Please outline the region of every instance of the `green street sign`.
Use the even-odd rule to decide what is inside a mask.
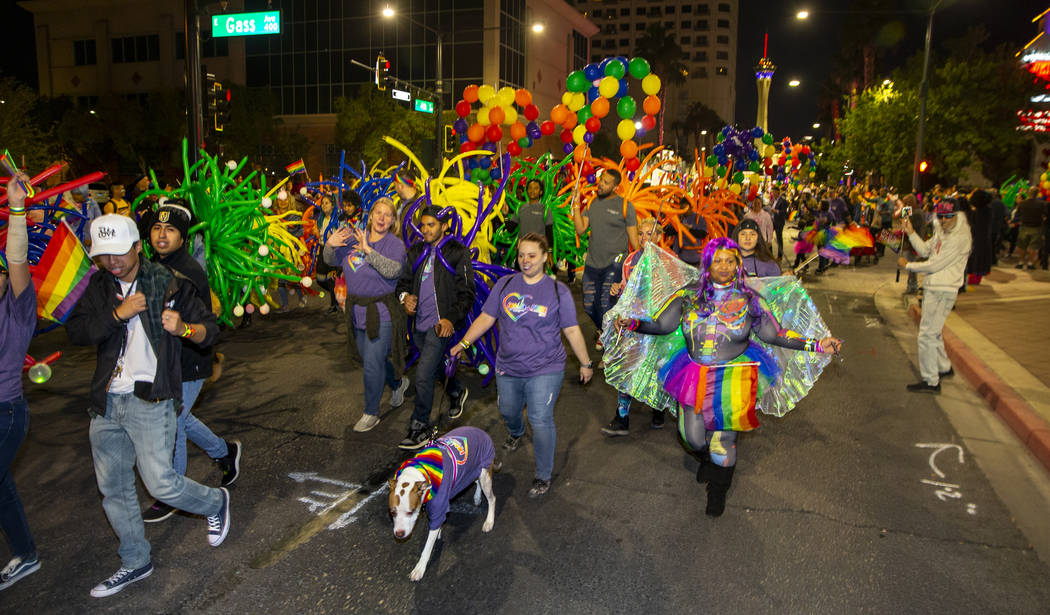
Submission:
[[[434,113],[434,103],[431,101],[423,100],[419,99],[415,99],[414,104],[414,110],[426,113]]]
[[[280,34],[280,11],[264,11],[266,12],[236,13],[214,15],[212,19],[212,37],[228,37],[273,34]]]

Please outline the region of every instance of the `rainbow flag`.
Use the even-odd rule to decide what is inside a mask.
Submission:
[[[75,305],[84,292],[91,277],[97,270],[84,247],[63,219],[56,228],[39,262],[30,269],[37,294],[38,312],[39,317],[64,323]]]
[[[300,159],[286,166],[286,171],[288,175],[293,175],[301,172],[305,172],[305,165],[303,159]]]

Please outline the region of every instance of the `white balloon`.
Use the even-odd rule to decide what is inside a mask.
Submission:
[[[245,311],[242,305],[236,305],[233,310],[233,312],[234,316],[239,317],[243,316]]]
[[[306,288],[307,288],[311,287],[313,282],[312,278],[308,276],[304,276],[301,280],[301,285]]]
[[[272,207],[272,199],[269,197],[263,197],[261,200],[261,206],[268,209]]]
[[[258,249],[258,254],[263,257],[267,257],[270,252],[268,246],[264,245],[260,245]]]
[[[307,193],[308,192],[306,187],[304,186],[300,188],[299,193],[301,195],[305,196]]]
[[[233,160],[229,160],[226,164],[229,170],[233,170],[237,168],[237,162]]]
[[[263,303],[259,308],[259,310],[260,314],[265,315],[269,313],[270,312],[270,308],[269,304]]]
[[[282,189],[280,191],[279,189],[277,196],[278,200],[284,200],[288,198],[288,194],[286,190]]]

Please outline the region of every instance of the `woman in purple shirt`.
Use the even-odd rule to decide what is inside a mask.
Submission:
[[[536,474],[528,496],[537,498],[549,490],[554,461],[556,435],[553,412],[564,378],[565,351],[559,333],[563,331],[580,363],[579,378],[586,384],[593,375],[593,368],[582,333],[577,323],[574,300],[567,286],[544,275],[548,245],[543,235],[528,233],[518,241],[518,261],[521,272],[503,277],[495,283],[479,314],[461,340],[450,352],[453,357],[470,346],[495,324],[499,323],[500,342],[495,365],[498,393],[498,407],[510,434],[503,447],[509,452],[519,448],[525,429],[522,418],[524,406],[529,408],[528,419],[533,431]]]
[[[352,356],[355,348],[363,365],[365,404],[364,413],[353,428],[358,432],[369,431],[379,423],[378,408],[385,385],[393,390],[389,404],[395,408],[402,404],[410,380],[403,375],[406,333],[405,314],[394,293],[406,256],[405,246],[398,237],[398,224],[394,204],[388,197],[381,197],[373,203],[367,221],[367,231],[355,228],[341,228],[331,233],[325,245],[324,258],[329,265],[342,268],[347,290],[346,306],[349,348]]]
[[[0,590],[5,589],[24,577],[38,570],[40,565],[35,546],[10,468],[16,454],[27,433],[29,424],[29,409],[22,393],[22,363],[36,325],[36,297],[27,260],[28,240],[24,203],[26,194],[18,182],[28,182],[28,177],[20,173],[7,184],[9,215],[6,254],[9,270],[0,269],[0,347],[4,350],[0,359],[0,528],[8,538],[12,559],[0,572]]]
[[[733,238],[739,246],[742,259],[742,266],[747,276],[755,277],[781,276],[782,272],[768,245],[761,235],[758,223],[754,219],[746,218],[735,228]]]

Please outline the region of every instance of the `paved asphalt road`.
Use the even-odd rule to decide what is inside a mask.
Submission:
[[[441,542],[422,582],[407,579],[426,535],[419,530],[403,544],[393,540],[383,484],[405,455],[394,446],[406,430],[412,399],[395,411],[383,405],[383,423],[366,435],[351,432],[361,408],[360,373],[348,367],[342,318],[323,315],[318,299],[306,310],[260,319],[249,329],[224,333],[225,372],[218,384],[206,387],[194,413],[221,435],[244,442],[243,474],[232,490],[232,529],[225,545],[209,548],[203,519],[180,515],[146,528],[153,547],[154,576],[111,598],[91,599],[88,589],[118,568],[117,542],[104,517],[94,479],[84,409],[94,350],[69,347],[61,330],[33,340],[34,356],[64,350],[50,383],[25,386],[32,413],[31,431],[13,468],[44,563],[41,571],[0,594],[0,612],[292,613],[1046,613],[1050,600],[1047,566],[1025,538],[933,396],[904,395],[902,385],[915,379],[913,367],[869,296],[818,291],[813,294],[834,333],[846,339],[845,362],[832,361],[813,392],[786,418],[765,417],[762,428],[740,438],[738,467],[726,514],[715,521],[703,515],[705,494],[694,480],[695,461],[679,446],[674,429],[650,430],[648,410],[635,407],[630,437],[608,439],[598,432],[614,412],[615,393],[599,379],[584,388],[567,377],[557,409],[558,443],[553,490],[539,502],[526,497],[533,469],[531,444],[510,455],[494,482],[498,510],[493,533],[481,534],[482,512],[466,496],[454,501]],[[495,408],[495,387],[476,386],[467,412],[457,423],[483,427],[499,445],[506,434]],[[191,446],[189,476],[215,486],[220,474],[199,449]]]

